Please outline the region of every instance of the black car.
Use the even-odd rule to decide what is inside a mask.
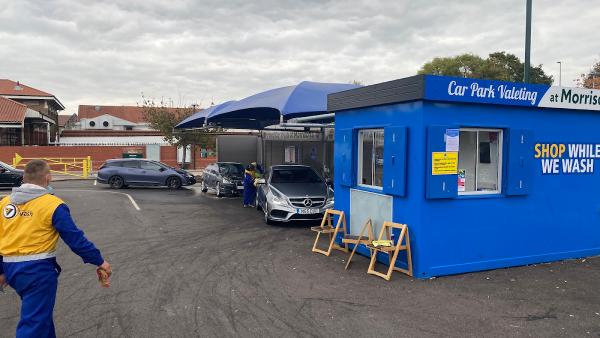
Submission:
[[[210,189],[216,192],[217,197],[221,197],[225,195],[237,195],[243,192],[243,185],[242,183],[244,175],[244,167],[242,164],[234,162],[219,162],[208,165],[203,172],[201,188],[202,192],[206,192]]]
[[[23,176],[23,170],[17,169],[5,163],[0,161],[0,187],[17,187],[22,184]]]

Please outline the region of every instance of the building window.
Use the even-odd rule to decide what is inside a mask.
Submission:
[[[189,145],[187,145],[185,149],[185,163],[190,163],[192,162],[191,155],[191,146]],[[177,162],[182,164],[184,155],[183,151],[183,147],[179,146],[177,150]]]
[[[95,121],[90,121],[89,124],[90,127],[95,127],[96,124]]]
[[[499,129],[488,129],[460,128],[459,149],[458,193],[462,195],[485,194],[497,194],[501,192],[502,156],[503,132]]]
[[[297,156],[296,147],[294,146],[288,146],[285,148],[284,155],[284,163],[289,164],[293,164],[297,163]]]
[[[125,130],[130,131],[134,130],[133,129],[133,127],[131,126],[127,126],[126,125]]]
[[[0,128],[0,146],[15,146],[20,145],[21,137],[21,129],[13,128]]]
[[[358,179],[359,185],[364,186],[378,188],[382,188],[383,184],[383,167],[384,133],[384,129],[366,129],[359,131],[358,156]]]

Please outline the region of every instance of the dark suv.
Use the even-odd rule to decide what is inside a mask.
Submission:
[[[183,186],[196,184],[194,176],[184,170],[173,168],[160,162],[146,159],[115,159],[107,161],[99,168],[97,178],[98,183],[108,184],[113,188],[118,189],[126,187],[130,185],[141,186],[166,186],[172,189],[177,189]]]
[[[243,190],[242,182],[244,175],[244,168],[242,164],[234,162],[217,162],[207,166],[203,172],[201,190],[206,193],[210,189],[216,192],[217,197],[221,197],[224,195],[239,195]]]
[[[17,169],[5,163],[0,161],[0,187],[17,187],[22,184],[23,176],[23,170]]]

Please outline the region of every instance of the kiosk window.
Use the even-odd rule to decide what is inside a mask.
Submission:
[[[383,186],[383,182],[384,130],[382,129],[366,129],[359,131],[358,158],[358,181],[359,185],[380,188]]]
[[[502,168],[502,130],[496,129],[484,129],[460,128],[459,149],[458,193],[463,195],[474,194],[495,194],[500,193]]]

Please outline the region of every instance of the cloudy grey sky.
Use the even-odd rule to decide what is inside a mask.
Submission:
[[[8,78],[54,94],[66,105],[68,113],[76,112],[78,104],[136,105],[142,91],[149,98],[171,98],[175,105],[197,103],[203,106],[244,97],[263,90],[308,80],[326,82],[349,82],[355,79],[370,84],[414,75],[421,65],[432,58],[470,52],[485,56],[491,52],[504,50],[522,57],[524,50],[525,0],[418,1],[358,0],[353,1],[283,0],[119,0],[101,1],[79,0],[0,0],[0,78]],[[532,63],[543,64],[546,72],[558,78],[558,60],[563,62],[563,85],[574,85],[573,80],[599,59],[600,3],[595,0],[533,0]]]

